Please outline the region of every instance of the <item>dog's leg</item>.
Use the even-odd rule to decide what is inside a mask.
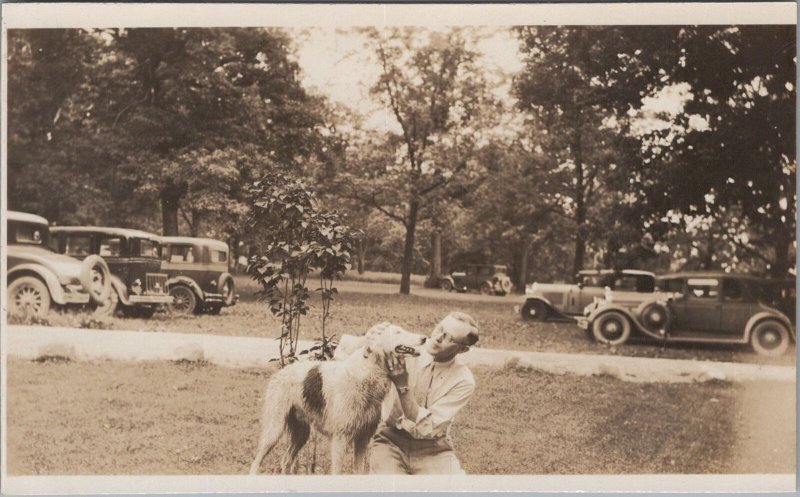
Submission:
[[[371,439],[371,436],[365,436],[361,435],[354,440],[354,463],[353,472],[356,474],[366,474],[368,471],[368,451]]]
[[[339,435],[334,435],[331,441],[331,474],[342,474],[343,465],[348,443],[347,439]]]
[[[293,407],[287,417],[287,427],[290,437],[289,445],[282,461],[282,474],[297,474],[298,462],[297,456],[308,440],[310,432],[310,425],[304,420],[300,418]]]

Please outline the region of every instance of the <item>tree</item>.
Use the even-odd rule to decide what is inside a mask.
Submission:
[[[671,211],[690,216],[711,216],[721,221],[730,215],[740,220],[733,225],[744,227],[733,234],[726,229],[718,230],[737,247],[737,258],[759,257],[773,276],[785,277],[793,264],[796,218],[796,152],[795,148],[796,70],[795,30],[790,26],[728,26],[682,27],[671,40],[672,51],[678,54],[676,63],[661,68],[670,83],[687,85],[687,99],[681,112],[674,116],[671,126],[653,134],[648,143],[646,162],[636,171],[634,188],[648,199],[636,207],[638,214],[652,213],[649,222],[656,224]]]
[[[574,252],[572,273],[576,274],[583,266],[592,225],[598,221],[589,217],[599,186],[604,183],[607,172],[619,166],[628,156],[625,152],[632,142],[626,138],[628,110],[640,107],[642,98],[652,92],[657,82],[657,72],[640,61],[640,54],[659,44],[643,27],[549,27],[537,26],[517,29],[526,68],[515,77],[514,88],[520,110],[528,114],[532,126],[541,131],[537,141],[543,152],[554,160],[556,167],[565,173],[561,193],[564,198],[563,211],[571,218],[574,232]]]
[[[479,146],[481,111],[490,101],[486,86],[476,66],[476,53],[469,48],[463,31],[456,29],[443,33],[422,31],[408,28],[380,32],[373,29],[366,32],[382,72],[371,92],[385,105],[396,121],[398,130],[379,138],[362,150],[357,161],[348,161],[349,172],[342,184],[350,196],[376,209],[405,227],[400,293],[409,294],[418,222],[435,214],[430,209],[437,197],[453,195],[476,177],[475,171],[479,166],[474,160],[474,150]]]

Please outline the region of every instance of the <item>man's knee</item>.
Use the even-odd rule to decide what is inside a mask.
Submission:
[[[406,465],[400,449],[390,443],[375,440],[372,444],[369,453],[369,471],[373,474],[408,474],[408,469]]]

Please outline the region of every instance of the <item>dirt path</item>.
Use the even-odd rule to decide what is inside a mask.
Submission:
[[[736,450],[741,456],[736,458],[736,464],[731,471],[737,473],[796,473],[796,382],[744,382],[739,385],[739,408],[736,417],[737,432]]]

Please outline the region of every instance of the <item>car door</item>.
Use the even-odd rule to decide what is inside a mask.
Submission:
[[[678,306],[681,312],[677,313],[675,325],[676,329],[684,331],[703,332],[717,332],[719,328],[722,310],[720,278],[708,277],[691,277],[687,278],[684,296]]]
[[[724,278],[722,281],[722,300],[721,317],[719,333],[732,336],[743,336],[745,327],[747,322],[754,312],[754,302],[747,291],[742,282],[734,278]]]

